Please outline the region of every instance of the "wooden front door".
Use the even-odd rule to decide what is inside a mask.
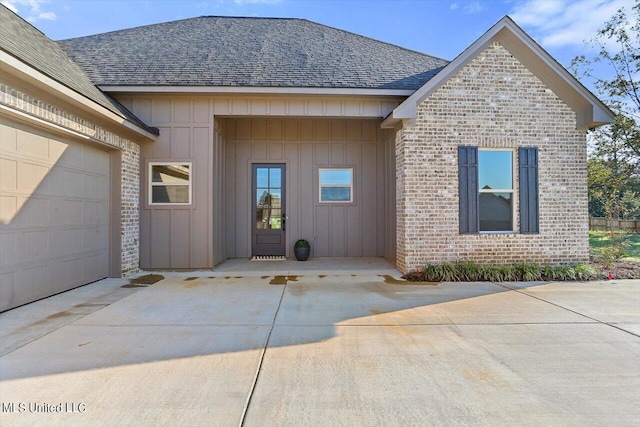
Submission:
[[[252,179],[252,256],[285,256],[286,206],[285,187],[286,173],[284,164],[253,164]]]

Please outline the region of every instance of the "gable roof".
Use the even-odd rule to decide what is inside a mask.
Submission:
[[[383,127],[392,127],[401,120],[407,120],[411,121],[415,119],[417,106],[465,66],[491,43],[496,40],[536,76],[571,108],[576,112],[577,124],[578,129],[586,129],[596,127],[613,122],[615,114],[518,26],[509,16],[505,16],[443,69],[432,79],[427,82],[391,112],[383,122]]]
[[[69,58],[56,42],[50,39],[30,24],[4,6],[0,4],[0,53],[5,52],[12,57],[110,111],[127,120],[146,131],[157,135],[157,129],[151,128],[146,125],[123,106],[113,99],[99,90],[91,81],[81,68]]]
[[[151,25],[60,41],[60,45],[72,59],[82,67],[97,86],[202,86],[308,88],[355,88],[416,90],[420,87],[449,62],[442,59],[302,19],[203,16],[189,19]]]

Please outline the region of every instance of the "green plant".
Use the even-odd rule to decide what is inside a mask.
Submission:
[[[459,261],[454,263],[427,264],[420,270],[418,275],[411,276],[424,281],[489,281],[493,282],[512,281],[535,281],[542,280],[547,281],[562,280],[566,281],[575,280],[589,280],[597,278],[599,274],[598,270],[587,264],[583,264],[572,266],[565,265],[555,266],[546,265],[542,266],[534,263],[521,263],[513,265],[479,265],[472,261]]]
[[[539,265],[532,263],[519,263],[514,266],[515,274],[518,280],[525,281],[536,281],[541,279],[541,268]]]
[[[310,248],[310,245],[308,241],[304,239],[301,239],[297,240],[294,246],[296,248]]]
[[[614,262],[618,260],[624,256],[624,251],[620,245],[612,244],[611,246],[601,249],[596,259],[600,263],[607,269],[612,266]]]

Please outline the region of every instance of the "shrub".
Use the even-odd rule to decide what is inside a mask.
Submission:
[[[481,266],[472,261],[458,261],[453,263],[427,264],[415,275],[408,275],[404,277],[410,280],[439,281],[489,281],[493,282],[512,281],[536,281],[541,280],[548,281],[561,280],[565,281],[576,280],[590,280],[598,277],[598,270],[586,264],[571,266],[554,266],[547,265],[541,266],[534,263],[520,263],[513,265],[489,265]]]

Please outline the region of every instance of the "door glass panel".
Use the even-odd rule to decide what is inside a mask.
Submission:
[[[281,190],[279,189],[272,189],[270,190],[271,200],[271,207],[276,208],[281,208]]]
[[[258,188],[256,192],[256,197],[257,207],[266,207],[270,206],[271,198],[271,197],[267,188]]]
[[[271,212],[268,223],[270,229],[281,229],[281,217],[282,217],[280,209],[272,209]]]
[[[257,184],[258,187],[267,187],[269,186],[268,177],[268,169],[266,168],[257,168],[256,174]]]
[[[281,188],[281,169],[279,168],[270,168],[269,171],[270,180],[269,185],[270,188]]]
[[[282,209],[283,205],[282,200],[283,195],[282,185],[284,184],[282,181],[283,170],[279,167],[269,167],[265,168],[256,168],[256,187],[255,191],[256,203],[256,211],[255,218],[257,230],[282,230]]]

